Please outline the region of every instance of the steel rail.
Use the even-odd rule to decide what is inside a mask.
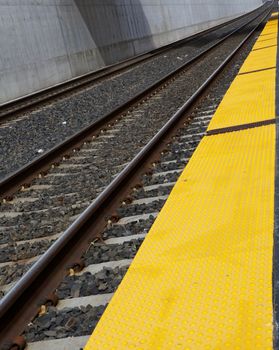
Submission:
[[[265,8],[262,12],[246,23],[233,31],[206,49],[205,49],[180,67],[165,75],[164,77],[148,87],[132,98],[106,115],[91,124],[59,144],[40,156],[36,158],[5,178],[0,183],[0,198],[8,198],[23,185],[27,185],[32,180],[40,173],[44,172],[49,169],[51,165],[60,161],[62,157],[70,153],[72,149],[80,147],[85,142],[89,140],[92,136],[96,134],[109,123],[117,119],[121,114],[125,112],[152,93],[156,89],[165,84],[182,71],[188,68],[226,40],[258,18],[262,16],[267,9]]]
[[[130,68],[151,58],[168,51],[183,45],[190,41],[198,39],[205,35],[218,30],[218,29],[222,28],[258,11],[260,8],[265,6],[265,4],[250,12],[237,17],[218,25],[172,43],[135,56],[126,60],[99,69],[54,85],[48,88],[40,90],[4,103],[0,105],[0,122],[10,119],[13,114],[16,113],[25,111],[31,108],[55,98],[62,97],[60,96],[85,86],[99,81],[112,75],[119,73],[128,68]]]
[[[52,292],[57,286],[59,282],[66,274],[66,269],[77,261],[93,239],[100,235],[100,230],[106,226],[106,213],[110,212],[119,206],[120,199],[126,194],[130,192],[131,188],[138,180],[143,168],[148,167],[151,161],[156,157],[156,153],[165,145],[168,140],[169,134],[175,130],[178,124],[182,122],[185,114],[202,95],[206,90],[262,23],[270,14],[272,7],[264,18],[249,32],[241,42],[227,57],[220,65],[210,76],[169,120],[162,128],[147,144],[125,168],[79,217],[30,269],[17,283],[3,299],[0,305],[0,319],[2,325],[0,329],[0,347],[11,343],[11,339],[22,331],[25,323],[35,316],[37,308],[47,300],[47,294]]]

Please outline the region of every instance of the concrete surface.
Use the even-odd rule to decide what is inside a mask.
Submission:
[[[56,84],[146,51],[162,46],[218,24],[251,10],[261,5],[262,0],[110,0],[0,0],[0,104],[10,100]]]

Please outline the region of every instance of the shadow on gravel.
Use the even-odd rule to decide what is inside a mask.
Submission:
[[[105,64],[108,65],[133,56],[142,52],[152,50],[154,47],[150,27],[143,10],[142,5],[139,0],[133,0],[133,7],[129,4],[120,4],[119,0],[74,0],[75,3],[83,19],[86,26],[98,48]],[[140,39],[135,41],[135,38]]]

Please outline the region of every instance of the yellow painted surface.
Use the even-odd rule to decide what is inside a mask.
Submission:
[[[259,36],[258,40],[256,41],[259,43],[266,42],[264,41],[269,41],[273,39],[273,40],[277,39],[276,33],[274,31],[274,34],[267,36]]]
[[[276,71],[275,69],[269,70],[242,75],[236,77],[223,99],[209,125],[208,130],[243,124],[260,121],[266,119],[272,119],[275,115],[275,99]]]
[[[84,350],[127,350],[131,349],[156,350],[190,349],[195,350],[216,349],[221,350],[226,349],[237,350],[272,349],[272,264],[275,128],[274,125],[204,138],[174,188],[162,211],[155,222],[123,281],[104,314],[88,343]]]
[[[278,15],[275,15],[275,13],[273,19],[270,20],[266,25],[261,33],[259,37],[260,40],[263,39],[264,36],[269,35],[277,35],[277,31],[278,23],[277,24],[278,19]]]
[[[245,73],[257,70],[260,70],[276,66],[276,59],[277,47],[269,47],[262,49],[263,50],[252,51],[251,52],[239,71],[239,73]]]
[[[276,35],[276,29],[275,29],[271,31],[270,30],[265,33],[264,34],[264,30],[260,35],[259,38],[263,39],[265,38],[267,39],[275,36],[273,35]]]
[[[271,37],[275,37],[277,36],[278,26],[278,15],[275,13],[274,13],[269,21],[265,26],[263,30],[259,36],[259,41],[262,40],[267,39]]]
[[[265,48],[255,51],[250,52],[239,72],[248,74],[239,74],[234,80],[224,97],[209,125],[208,130],[255,122],[267,119],[271,119],[275,117],[275,103],[276,77],[276,69],[269,69],[256,72],[252,72],[255,70],[268,68],[276,66],[277,50],[277,46]],[[263,31],[267,33],[269,30],[277,33],[278,21],[279,20],[275,19],[268,22]],[[260,42],[261,35],[252,49],[259,48],[259,45],[267,42]]]
[[[176,184],[167,201],[148,234],[137,255],[88,342],[84,350],[239,350],[272,350],[272,261],[274,216],[275,124],[251,129],[204,137]],[[212,129],[275,118],[275,70],[240,75],[236,78],[217,110],[210,125]],[[267,24],[264,32],[275,31],[274,20]],[[249,56],[245,63],[248,69],[257,65]],[[253,55],[254,60],[258,62],[261,55]],[[269,56],[267,66],[275,58]],[[265,51],[272,56],[276,50]]]
[[[253,49],[253,50],[261,48],[261,49],[264,48],[268,48],[272,46],[277,45],[277,37],[273,37],[268,39],[265,37],[265,39],[260,41],[257,41],[254,46]]]

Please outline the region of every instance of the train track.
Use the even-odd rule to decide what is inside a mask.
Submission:
[[[246,14],[242,15],[223,24],[218,25],[186,38],[149,52],[138,55],[126,60],[110,66],[105,67],[93,72],[91,72],[56,85],[22,97],[16,99],[0,105],[0,121],[1,123],[14,118],[23,113],[29,112],[50,102],[58,101],[59,99],[67,97],[91,85],[106,79],[112,79],[119,74],[129,70],[134,67],[151,60],[155,58],[159,55],[164,55],[174,49],[178,49],[182,46],[188,43],[193,47],[198,46],[204,41],[211,40],[216,36],[215,32],[220,30],[220,35],[222,35],[222,30],[237,22],[249,17],[259,10],[257,8],[248,15]]]
[[[136,108],[141,108],[141,104],[147,102],[144,100],[153,97],[153,99],[158,99],[162,96],[162,92],[173,88],[173,79],[177,79],[183,72],[191,67],[199,61],[205,55],[233,36],[240,29],[238,28],[231,32],[197,54],[193,58],[164,76],[160,79],[112,111],[75,134],[45,153],[41,156],[28,163],[17,171],[5,178],[0,183],[0,198],[10,198],[10,194],[14,192],[22,186],[26,185],[38,174],[44,174],[51,164],[53,165],[61,160],[61,155],[69,153],[74,149],[80,147],[88,137],[88,139],[94,136],[98,136],[98,133],[103,132],[111,123],[128,114],[131,114],[132,110]],[[247,23],[243,24],[241,28],[246,26],[254,20],[250,19]],[[202,69],[202,63],[199,68]],[[151,96],[155,94],[158,96]],[[193,77],[189,78],[193,80]]]
[[[67,97],[55,98],[42,108],[38,108],[34,111],[13,116],[6,122],[0,123],[0,135],[2,152],[0,158],[0,181],[7,176],[40,155],[45,154],[48,150],[90,124],[104,116],[123,104],[166,75],[187,62],[203,50],[255,16],[254,12],[234,22],[211,32],[154,56],[119,73],[115,72],[111,75],[68,93]],[[261,12],[262,8],[256,12]]]
[[[90,134],[91,142],[87,142],[70,158],[63,161],[46,175],[33,182],[30,188],[25,188],[1,209],[1,226],[8,233],[14,244],[3,242],[8,234],[2,235],[2,276],[15,276],[15,280],[4,282],[6,290],[28,269],[28,273],[10,291],[3,300],[0,311],[7,326],[1,330],[2,344],[21,332],[26,321],[36,314],[38,306],[46,302],[46,295],[51,294],[71,266],[71,274],[62,282],[57,292],[60,302],[57,308],[49,308],[48,312],[34,320],[25,331],[26,339],[33,341],[64,336],[89,334],[92,328],[96,323],[111,295],[119,283],[144,236],[163,204],[173,184],[205,132],[208,123],[224,92],[206,92],[208,96],[199,108],[186,117],[185,114],[206,89],[249,38],[266,16],[266,13],[257,19],[257,26],[252,22],[239,29],[238,35],[231,35],[200,57],[190,69],[184,69],[164,87],[160,86],[157,92],[133,108],[121,118],[115,116],[114,125],[107,126],[102,132],[98,131],[99,137]],[[152,162],[157,161],[161,151],[162,155],[159,163],[154,163],[152,174],[145,175],[142,180],[144,186],[130,193],[131,186],[138,183],[140,175],[146,172]],[[205,63],[208,69],[207,76],[199,76],[199,80],[189,91],[185,92],[185,84],[193,74],[196,79]],[[89,330],[80,329],[75,321],[76,317],[87,317]],[[171,135],[184,123],[185,123],[170,144],[167,152],[163,151]],[[58,334],[54,329],[57,321],[65,312],[62,320],[66,322]],[[53,234],[53,227],[62,231],[75,219],[74,223],[62,235],[58,232]],[[21,229],[20,233],[15,232],[14,227],[19,220]],[[81,287],[85,281],[84,272],[89,282],[90,287]],[[34,264],[40,254],[35,248],[37,244],[43,257]],[[82,215],[78,214],[98,196]],[[121,206],[119,209],[119,198],[127,198]],[[75,311],[63,312],[63,307],[71,308]],[[16,263],[7,260],[11,255],[15,257]],[[27,252],[32,255],[36,252],[35,256],[21,256]],[[86,307],[89,300],[95,307]],[[125,161],[129,161],[135,156],[125,169]],[[142,125],[145,120],[149,121],[151,125]],[[30,233],[37,236],[30,241]],[[89,293],[90,288],[95,291],[93,296]],[[170,102],[172,106],[163,114]],[[76,176],[80,185],[76,189]],[[52,215],[53,222],[46,221]],[[44,222],[44,226],[38,226],[38,222]],[[153,138],[154,131],[161,129]],[[30,298],[35,302],[27,305]],[[94,304],[94,300],[101,301],[98,305]],[[17,310],[21,305],[20,318]],[[156,113],[159,104],[162,108]],[[44,245],[43,237],[48,238]],[[49,230],[53,239],[49,239]],[[86,252],[80,261],[82,252]],[[17,261],[22,257],[21,265]],[[85,270],[78,272],[85,265]],[[55,298],[47,298],[53,302]],[[62,192],[58,193],[59,185]],[[142,145],[142,151],[137,154]]]

